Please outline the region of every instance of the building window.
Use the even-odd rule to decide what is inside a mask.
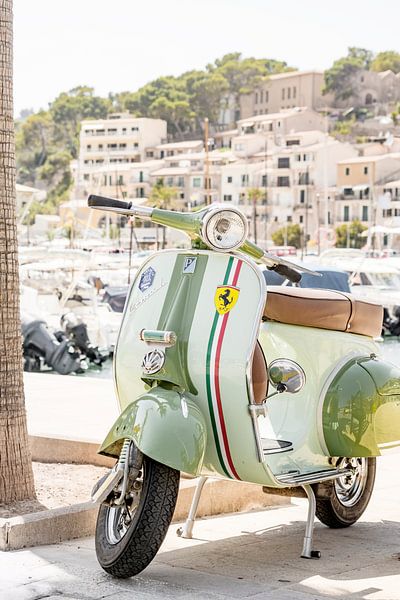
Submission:
[[[232,195],[224,195],[223,198],[224,201],[230,201],[228,202],[232,201]]]
[[[290,158],[288,157],[282,157],[278,158],[278,168],[290,168]]]
[[[139,174],[139,182],[143,182],[144,180],[144,175],[143,171],[140,171]]]
[[[267,176],[268,175],[264,174],[263,173],[261,181],[261,185],[264,187],[267,187]]]
[[[178,187],[184,187],[184,177],[180,176],[179,178],[178,176],[178,184],[177,182]]]
[[[255,104],[258,104],[258,92],[256,92],[255,95]]]
[[[133,146],[136,150],[137,149],[139,148],[139,144],[138,143],[134,143]]]
[[[91,149],[91,145],[87,145],[87,151],[90,151]]]
[[[310,185],[310,180],[309,173],[308,171],[304,173],[299,173],[298,184],[301,185]]]
[[[241,175],[241,185],[244,186],[248,186],[249,182],[249,176],[248,174],[245,174]]]
[[[297,88],[295,87],[293,87],[293,99],[297,98],[296,97],[297,92]]]
[[[89,174],[84,174],[83,179],[86,181],[90,180],[89,179]]]
[[[131,130],[133,132],[137,132],[139,131],[139,127],[132,127]]]
[[[199,177],[194,177],[192,181],[192,187],[199,188],[201,187],[201,178]]]
[[[363,170],[364,174],[367,175],[368,173],[368,168],[366,165]]]
[[[288,100],[291,99],[291,89],[289,86],[287,89],[287,96]]]
[[[302,224],[303,222],[303,217],[301,214],[299,217],[299,223]]]
[[[227,179],[227,183],[231,183],[233,182],[233,178],[232,176],[228,176]]]
[[[300,190],[300,203],[302,203],[302,205],[305,201],[305,190]]]
[[[365,204],[362,208],[362,221],[368,221],[368,206],[365,206]]]
[[[265,102],[268,103],[269,101],[269,91],[265,91]]]
[[[122,185],[124,184],[123,175],[119,175],[118,178],[118,185]]]
[[[174,185],[174,181],[173,177],[168,177],[167,180],[167,186],[171,186],[170,187]]]
[[[282,94],[281,96],[282,100],[285,100],[285,88],[282,88]]]
[[[264,93],[262,89],[260,92],[260,103],[263,103],[264,99]]]
[[[289,177],[278,177],[277,180],[277,186],[280,187],[288,187],[290,186]]]
[[[349,211],[349,206],[344,206],[343,209],[343,221],[348,222],[350,220],[349,216],[350,210]]]
[[[345,174],[346,176],[350,175],[350,169],[351,168],[347,167],[345,169]]]

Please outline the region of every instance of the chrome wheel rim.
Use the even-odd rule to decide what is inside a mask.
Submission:
[[[352,507],[360,500],[366,488],[368,471],[368,460],[365,458],[343,458],[339,467],[349,469],[351,473],[338,478],[334,482],[334,487],[336,495],[340,503],[346,507]]]
[[[132,488],[127,495],[123,504],[111,506],[107,507],[105,529],[107,540],[111,545],[116,545],[124,538],[131,526],[138,508],[144,480],[136,479]]]

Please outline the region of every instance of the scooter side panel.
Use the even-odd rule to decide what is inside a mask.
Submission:
[[[386,451],[394,449],[400,446],[400,369],[390,364],[374,359],[366,358],[351,361],[341,370],[332,382],[326,395],[323,408],[323,428],[326,445],[330,454],[334,456],[358,457],[379,456]]]
[[[100,448],[100,453],[112,456],[118,457],[124,438],[132,439],[136,445],[144,454],[169,466],[193,475],[198,475],[202,467],[206,444],[206,427],[202,413],[197,406],[190,398],[172,390],[156,387],[127,406],[114,424]]]
[[[280,358],[292,359],[302,367],[306,376],[306,383],[302,390],[295,394],[282,393],[267,400],[267,417],[259,417],[261,437],[290,441],[293,445],[292,451],[268,456],[266,460],[274,475],[282,475],[291,472],[305,473],[331,468],[329,456],[324,439],[322,424],[323,403],[328,387],[338,371],[347,363],[356,357],[363,357],[379,353],[379,348],[373,340],[365,336],[301,326],[295,326],[274,322],[264,322],[260,332],[260,340],[267,362]]]

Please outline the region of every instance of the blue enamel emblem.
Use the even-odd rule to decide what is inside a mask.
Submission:
[[[139,289],[143,292],[150,288],[153,284],[156,272],[155,271],[152,267],[148,267],[142,274],[140,278],[139,285]]]

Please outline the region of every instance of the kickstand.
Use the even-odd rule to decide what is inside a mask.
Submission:
[[[177,531],[177,536],[184,538],[191,539],[192,537],[193,528],[198,507],[202,491],[205,483],[208,477],[201,476],[197,484],[190,508],[187,520],[185,522],[184,526],[179,528]]]
[[[302,486],[306,493],[309,502],[308,507],[308,511],[306,529],[303,543],[303,547],[301,557],[309,559],[314,558],[320,558],[322,552],[312,549],[313,535],[314,525],[314,521],[316,509],[316,501],[314,491],[310,485],[304,485]]]

